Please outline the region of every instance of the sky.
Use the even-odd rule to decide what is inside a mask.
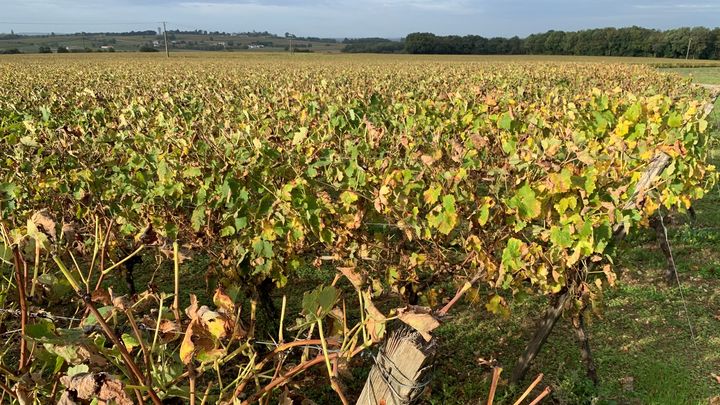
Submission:
[[[167,29],[222,31],[229,32],[266,31],[282,35],[287,32],[300,36],[313,36],[338,38],[375,36],[398,39],[412,32],[432,32],[440,35],[455,34],[459,35],[474,34],[486,36],[523,36],[552,29],[565,31],[591,28],[637,26],[662,29],[690,26],[720,26],[720,0],[438,0],[151,0],[0,0],[0,32],[35,33],[101,32],[157,29],[160,21],[168,21]]]

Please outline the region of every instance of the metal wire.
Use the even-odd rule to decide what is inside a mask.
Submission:
[[[380,349],[377,356],[371,353],[370,354],[372,357],[381,377],[394,397],[402,404],[409,404],[413,403],[423,388],[427,386],[430,382],[430,379],[426,377],[423,382],[412,384],[401,381],[396,376],[392,374],[392,369],[397,367],[395,363],[384,353],[384,350]],[[396,385],[410,390],[406,398],[395,390]],[[422,368],[417,372],[422,375],[431,365]],[[395,383],[391,383],[391,378]],[[409,378],[405,377],[405,379],[410,380]]]
[[[681,300],[683,305],[686,318],[688,325],[691,338],[696,351],[698,350],[696,339],[693,329],[693,327],[688,308],[684,295],[677,269],[673,268],[680,295]],[[674,259],[671,247],[669,242],[668,237],[667,229],[665,225],[664,220],[662,213],[658,211],[658,214],[663,231],[663,234],[668,251],[672,262],[674,267]]]

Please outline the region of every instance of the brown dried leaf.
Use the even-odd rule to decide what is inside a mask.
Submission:
[[[427,166],[432,166],[432,165],[434,162],[435,161],[432,156],[428,155],[422,155],[420,158],[421,162]]]
[[[57,236],[56,231],[56,224],[54,220],[49,217],[47,209],[43,209],[33,214],[31,221],[35,224],[39,231],[40,231],[47,235],[51,241],[55,241]]]
[[[386,317],[378,310],[372,302],[371,297],[369,292],[364,292],[364,305],[368,315],[367,322],[367,328],[374,342],[379,342],[383,337],[385,330]]]
[[[159,335],[163,342],[167,343],[176,339],[180,336],[180,329],[177,323],[173,321],[166,319],[162,319],[160,322],[158,329],[159,329]],[[154,332],[156,328],[156,319],[150,317],[145,315],[140,322],[146,328]]]
[[[432,338],[429,332],[437,328],[441,324],[427,311],[421,310],[416,307],[410,307],[398,310],[398,319],[410,326],[420,333],[428,343]]]
[[[193,319],[187,329],[183,340],[180,347],[180,358],[184,364],[188,364],[191,362],[194,355],[201,351],[208,352],[212,351],[215,347],[215,346],[211,333],[201,325],[199,319]]]
[[[180,336],[178,324],[173,321],[164,319],[160,321],[159,331],[161,339],[166,343],[172,341],[176,339]]]
[[[110,294],[105,288],[100,288],[92,292],[91,297],[91,301],[96,303],[100,303],[105,306],[112,305],[112,300]]]
[[[120,405],[132,405],[133,402],[124,390],[124,386],[122,382],[105,373],[82,373],[71,376],[65,376],[61,377],[60,381],[66,388],[59,402],[65,404],[75,404],[74,398],[87,401],[97,399],[97,403],[101,405],[113,404]]]
[[[192,259],[191,250],[181,247],[178,251],[178,262],[181,264],[188,260]],[[164,244],[159,246],[160,252],[170,259],[174,260],[174,250],[172,245]]]
[[[122,296],[114,297],[112,300],[112,305],[116,308],[122,311],[126,311],[128,309],[132,307],[132,303],[128,298],[128,297],[124,295]]]
[[[89,399],[94,395],[98,387],[93,373],[81,373],[73,376],[63,376],[60,380],[63,385],[69,390],[74,391],[79,399]]]
[[[108,361],[99,352],[94,346],[83,344],[77,347],[77,352],[78,356],[82,359],[82,362],[100,367],[104,367],[108,365]]]
[[[98,396],[99,404],[107,403],[111,402],[116,405],[132,405],[133,402],[124,390],[123,384],[120,380],[113,379],[103,381],[105,382],[100,386],[100,391]]]
[[[233,316],[235,312],[235,304],[231,298],[226,294],[224,292],[219,286],[214,293],[213,300],[214,304],[220,309],[225,312]]]
[[[360,289],[364,286],[366,279],[364,275],[357,272],[355,266],[351,267],[336,267],[353,285],[356,289]]]
[[[603,268],[603,272],[605,275],[607,279],[610,286],[614,286],[615,283],[617,279],[617,276],[615,272],[614,272],[609,264],[606,264]]]
[[[72,396],[71,392],[66,390],[67,391],[63,391],[63,393],[59,399],[56,405],[81,405],[73,399]],[[30,402],[24,401],[20,401],[20,403],[28,403]]]
[[[293,405],[293,401],[290,397],[290,392],[286,386],[284,390],[281,394],[278,400],[278,405]]]
[[[465,154],[465,150],[464,146],[455,140],[451,140],[452,149],[452,153],[451,158],[454,162],[458,163],[462,162],[462,160]]]
[[[70,244],[75,241],[76,237],[75,223],[71,222],[67,223],[63,222],[62,228],[61,232],[63,237],[68,244]]]
[[[185,309],[185,312],[188,317],[192,320],[194,320],[198,318],[198,303],[197,298],[194,294],[190,294],[190,306]]]

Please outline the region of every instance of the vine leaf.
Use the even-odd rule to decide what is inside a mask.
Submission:
[[[398,319],[419,332],[428,343],[433,338],[429,333],[441,325],[430,313],[429,309],[414,307],[403,308],[398,310]]]

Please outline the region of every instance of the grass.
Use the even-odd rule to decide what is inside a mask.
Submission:
[[[720,67],[714,67],[690,68],[684,67],[682,68],[671,68],[665,69],[665,71],[677,73],[684,76],[692,77],[695,81],[700,83],[720,85]]]

